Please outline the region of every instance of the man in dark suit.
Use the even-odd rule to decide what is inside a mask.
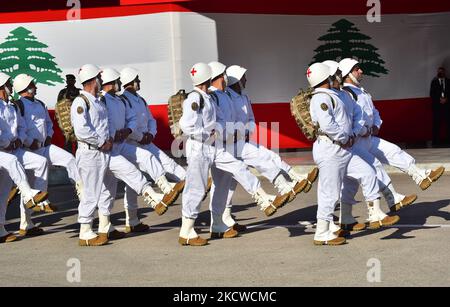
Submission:
[[[440,137],[440,128],[443,119],[447,127],[447,140],[446,144],[450,144],[450,103],[449,99],[450,95],[450,79],[446,78],[445,68],[439,67],[437,76],[431,81],[430,95],[432,99],[433,117],[433,146],[438,146],[442,145]]]

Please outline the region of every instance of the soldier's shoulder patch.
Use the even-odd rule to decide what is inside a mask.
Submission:
[[[191,106],[192,110],[194,111],[198,111],[199,107],[199,104],[197,102],[193,102]]]
[[[326,103],[322,103],[321,105],[321,109],[324,111],[328,111],[328,105]]]
[[[77,109],[77,113],[79,114],[83,114],[84,110],[80,105]]]

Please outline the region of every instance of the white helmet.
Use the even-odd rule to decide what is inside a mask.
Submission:
[[[334,76],[339,68],[339,63],[335,61],[331,60],[329,60],[322,62],[322,63],[328,66],[330,70],[330,76]]]
[[[135,80],[138,76],[138,72],[136,69],[129,67],[125,67],[120,73],[120,80],[124,86],[127,85]]]
[[[360,63],[356,60],[351,58],[345,58],[339,62],[339,69],[341,70],[343,78],[344,77],[345,77],[351,72],[355,65],[359,64]]]
[[[25,74],[20,74],[16,76],[13,82],[13,86],[16,93],[19,93],[25,90],[34,80],[34,78],[29,75]]]
[[[0,87],[4,86],[6,83],[10,78],[10,76],[2,72],[0,72]]]
[[[82,84],[89,80],[90,80],[96,77],[101,73],[101,69],[97,66],[92,64],[86,64],[82,66],[79,71],[78,74],[80,81]]]
[[[193,83],[194,87],[195,86],[199,85],[211,79],[212,70],[211,70],[210,66],[204,63],[197,63],[191,68],[190,73],[191,79]]]
[[[230,66],[226,71],[226,72],[228,79],[228,85],[230,86],[239,82],[247,71],[247,69],[237,65],[232,65],[234,66]]]
[[[226,67],[225,65],[219,62],[211,62],[208,64],[212,71],[211,78],[212,79],[213,79],[225,73]]]
[[[118,80],[120,77],[120,75],[118,71],[114,69],[110,68],[107,68],[102,71],[101,76],[103,83],[104,84],[112,82]]]
[[[308,69],[306,73],[307,79],[311,87],[314,87],[318,85],[329,78],[330,74],[330,69],[327,64],[319,63],[313,63]]]

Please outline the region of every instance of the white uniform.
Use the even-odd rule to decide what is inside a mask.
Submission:
[[[254,126],[254,118],[251,105],[247,104],[248,100],[243,98],[233,91],[233,95],[226,91],[221,91],[213,87],[209,88],[213,92],[214,102],[217,104],[219,111],[217,120],[224,129],[223,135],[223,139],[228,141],[224,146],[225,150],[231,154],[235,155],[236,158],[241,160],[247,165],[255,168],[265,177],[273,183],[281,171],[273,161],[267,149],[259,145],[245,141],[245,139],[240,138],[235,146],[233,141],[234,133],[236,127],[241,127],[244,132],[247,124]],[[232,174],[223,171],[214,167],[210,170],[213,178],[213,185],[211,190],[210,209],[213,213],[222,203],[226,203],[226,207],[231,208],[232,197],[237,185],[236,181],[232,179]],[[233,226],[234,221],[224,221],[229,227]],[[235,106],[232,96],[238,102]],[[241,132],[240,136],[246,134]]]
[[[415,165],[415,159],[396,145],[375,136],[370,136],[368,137],[358,137],[355,147],[358,151],[360,149],[371,153],[374,157],[372,161],[377,170],[377,175],[380,182],[380,189],[383,190],[392,182],[381,164],[387,164],[398,168],[407,174],[413,165]],[[348,83],[344,83],[344,87],[349,87],[357,96],[357,104],[361,107],[363,114],[363,119],[361,123],[363,127],[359,135],[364,135],[368,130],[374,126],[381,128],[382,122],[378,111],[374,106],[371,95],[362,88]],[[426,177],[425,170],[420,170],[424,179]]]
[[[109,94],[111,93],[102,92],[103,96],[101,99],[107,104],[108,116],[109,136],[114,137],[117,131],[126,128],[136,131],[137,127],[136,113],[132,111],[127,101],[123,100],[118,96]],[[140,170],[149,174],[152,179],[156,180],[165,174],[162,166],[158,159],[151,153],[144,149],[128,143],[123,142],[121,143],[114,143],[112,152],[112,156],[116,156],[120,155],[124,157],[139,168]],[[110,192],[110,207],[111,209],[116,194],[117,184],[117,179],[112,176],[108,176],[105,180],[105,186]],[[138,194],[127,186],[126,191],[127,194],[133,194],[134,200],[131,205],[125,201],[125,208],[137,209],[137,200]],[[101,195],[108,195],[106,193]]]
[[[26,138],[24,142],[24,147],[30,147],[34,140],[37,140],[39,144],[39,148],[31,151],[46,158],[51,165],[61,166],[66,168],[69,177],[74,183],[79,182],[79,175],[76,166],[75,159],[72,154],[69,153],[61,148],[54,145],[44,146],[45,140],[49,137],[53,137],[53,124],[47,109],[44,104],[37,99],[32,100],[28,98],[22,97],[20,100],[22,101],[24,108],[24,117],[27,129],[26,132]]]
[[[215,139],[213,135],[216,128],[216,115],[218,111],[216,106],[209,95],[197,88],[196,91],[190,94],[183,104],[183,115],[180,120],[180,126],[183,131],[189,138],[186,143],[186,153],[188,165],[186,177],[186,184],[183,194],[183,200],[182,213],[185,218],[196,219],[198,215],[202,199],[206,190],[209,168],[212,167],[231,173],[235,179],[239,182],[248,193],[255,194],[260,187],[260,182],[255,176],[251,174],[244,163],[235,159],[233,155],[227,152],[220,146],[216,147],[213,143]],[[217,214],[221,215],[224,210],[225,203],[223,203],[217,208]],[[224,224],[222,229],[213,229],[212,231],[219,232],[225,232],[227,228]]]
[[[143,133],[151,133],[155,139],[157,132],[157,123],[148,107],[148,106],[144,99],[137,93],[133,94],[131,91],[125,90],[122,97],[130,108],[131,113],[135,114],[136,126],[132,133],[127,140],[127,143],[138,147],[150,152],[159,162],[161,164],[166,176],[176,181],[181,181],[185,179],[186,171],[171,158],[156,146],[152,143],[148,145],[143,145],[139,144],[143,137]],[[125,208],[133,209],[137,209],[137,194],[133,191],[126,188],[125,192],[124,201]],[[127,125],[129,125],[130,119],[127,119]]]
[[[346,112],[345,105],[337,96],[335,92],[329,89],[317,88],[310,102],[310,112],[312,120],[319,128],[320,132],[327,135],[322,135],[314,142],[313,149],[313,156],[315,163],[319,166],[318,200],[318,206],[317,219],[333,222],[333,214],[336,204],[339,200],[342,183],[347,169],[348,164],[352,156],[351,150],[342,148],[339,144],[346,144],[352,134],[352,120]],[[323,238],[316,238],[316,240],[323,240]],[[328,239],[324,237],[324,242]]]
[[[171,158],[156,146],[153,143],[149,145],[142,145],[138,142],[142,140],[143,133],[151,133],[155,139],[156,138],[157,130],[157,123],[152,114],[145,100],[137,93],[134,94],[126,89],[123,94],[123,96],[130,105],[132,110],[136,115],[137,127],[129,137],[127,141],[131,144],[141,147],[149,151],[159,159],[167,175],[171,176],[178,181],[184,180],[187,172]]]
[[[377,173],[374,166],[366,161],[371,159],[372,155],[370,153],[352,148],[353,155],[348,164],[346,175],[343,181],[341,199],[341,203],[352,205],[357,203],[354,198],[358,189],[359,184],[362,187],[362,191],[366,202],[371,202],[381,197],[379,193],[380,189],[378,184]],[[333,89],[339,99],[344,103],[346,111],[352,121],[352,135],[359,135],[361,128],[361,123],[362,113],[361,109],[353,100],[350,95],[346,92]]]
[[[26,124],[24,119],[19,113],[14,104],[10,102],[6,102],[0,99],[0,128],[1,132],[0,141],[0,153],[2,149],[8,147],[11,142],[20,139],[24,144],[27,137],[26,132]],[[15,156],[20,164],[27,172],[28,181],[31,188],[41,191],[47,191],[48,185],[48,171],[49,165],[47,159],[33,152],[27,151],[22,148],[19,148],[9,152],[7,152]],[[20,229],[27,230],[35,227],[31,220],[31,216],[32,210],[26,209],[23,199],[20,203],[21,219]],[[10,172],[10,176],[17,185],[19,165],[15,172],[13,164],[11,166],[14,169]]]
[[[143,176],[136,168],[133,164],[120,155],[102,152],[98,150],[110,137],[110,133],[108,123],[108,112],[105,104],[98,98],[85,91],[80,91],[90,102],[88,107],[83,98],[77,97],[74,101],[71,108],[71,119],[75,134],[78,140],[78,147],[76,155],[76,161],[79,173],[84,187],[83,196],[80,202],[78,222],[82,224],[90,224],[94,218],[95,209],[99,206],[99,214],[106,216],[110,215],[110,195],[105,189],[104,183],[105,179],[111,179],[112,175],[123,181],[140,194],[148,183]],[[90,237],[80,238],[86,240],[92,239],[94,235],[90,233]]]

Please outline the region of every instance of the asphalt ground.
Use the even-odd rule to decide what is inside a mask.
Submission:
[[[77,203],[73,187],[65,185],[50,187],[50,198],[59,209],[58,213],[35,215],[34,222],[46,230],[45,235],[0,245],[0,273],[2,286],[180,286],[196,287],[215,286],[221,287],[244,286],[270,287],[275,286],[450,286],[450,176],[447,172],[428,191],[421,191],[407,175],[392,174],[392,178],[397,191],[406,194],[416,193],[419,197],[415,204],[399,212],[401,219],[397,225],[373,231],[365,231],[353,234],[345,246],[313,246],[313,237],[316,212],[316,184],[308,194],[301,194],[291,203],[282,208],[273,216],[268,218],[258,209],[249,196],[239,187],[234,199],[234,213],[239,223],[247,225],[250,229],[237,238],[212,240],[204,247],[182,247],[177,242],[181,218],[181,199],[162,216],[158,216],[140,200],[140,218],[152,228],[145,234],[131,235],[102,247],[78,247]],[[196,223],[199,234],[209,238],[209,223],[208,198],[202,205],[202,211]],[[116,201],[112,221],[119,229],[124,229],[123,194],[119,194]],[[18,205],[16,200],[8,209],[8,230],[17,231],[19,227]],[[364,203],[355,206],[354,215],[363,222],[368,214]],[[263,179],[263,186],[269,191],[274,191],[268,181]],[[383,202],[383,208],[387,212],[387,205]]]

